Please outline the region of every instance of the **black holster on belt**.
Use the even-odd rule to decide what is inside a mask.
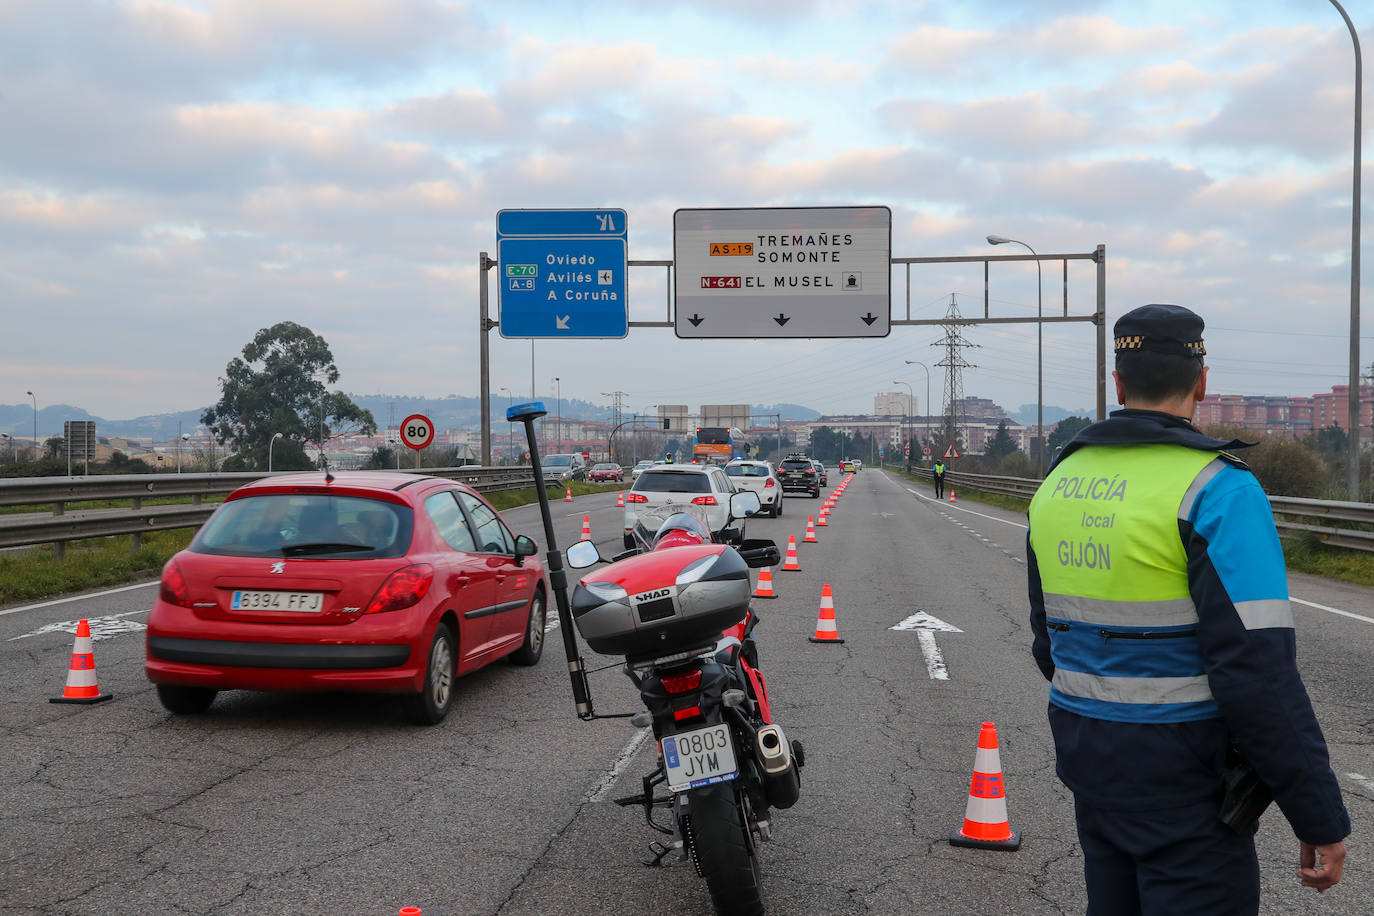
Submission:
[[[1223,769],[1223,793],[1220,818],[1228,827],[1240,836],[1251,836],[1257,833],[1259,818],[1273,800],[1272,792],[1263,782],[1250,764],[1235,747],[1231,745],[1228,749]]]

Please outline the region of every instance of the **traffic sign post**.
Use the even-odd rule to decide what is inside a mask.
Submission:
[[[626,282],[628,269],[626,215],[622,209],[602,210],[502,210],[497,213],[499,330],[503,338],[625,338],[628,333]]]
[[[684,338],[736,338],[885,337],[890,330],[891,210],[884,206],[856,207],[714,209],[679,209],[674,215],[675,334]]]

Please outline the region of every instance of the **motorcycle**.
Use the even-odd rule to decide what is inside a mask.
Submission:
[[[742,540],[734,527],[712,532],[700,507],[688,504],[643,509],[632,529],[634,547],[607,560],[589,540],[568,548],[568,566],[580,570],[609,562],[606,568],[584,574],[568,600],[565,572],[554,542],[546,495],[541,491],[541,509],[545,515],[550,581],[558,607],[578,715],[583,719],[608,718],[594,713],[583,660],[577,654],[573,625],[595,653],[625,657],[624,671],[638,689],[646,709],[625,717],[638,727],[651,727],[659,750],[655,769],[641,779],[641,792],[614,801],[621,806],[642,808],[647,825],[666,836],[650,845],[653,866],[675,852],[692,863],[706,882],[717,914],[752,916],[763,913],[759,846],[772,838],[772,809],[787,809],[798,801],[805,750],[773,721],[753,633],[760,619],[751,607],[750,568],[775,565],[781,560],[776,544],[767,540]],[[512,406],[507,419],[525,421],[536,480],[540,474],[532,424],[543,404]],[[760,509],[757,494],[744,490],[730,496],[730,521],[744,518]],[[654,818],[662,810],[666,824]]]

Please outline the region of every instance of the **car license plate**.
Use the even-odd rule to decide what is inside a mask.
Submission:
[[[232,596],[231,608],[235,610],[261,610],[303,612],[320,612],[323,604],[323,593],[302,593],[278,591],[235,591]]]
[[[734,779],[738,771],[728,726],[721,724],[665,737],[660,741],[668,787],[670,791],[679,791]]]

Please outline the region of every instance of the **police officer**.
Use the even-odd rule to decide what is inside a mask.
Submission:
[[[935,494],[936,499],[943,499],[944,478],[946,472],[946,468],[942,458],[937,458],[932,468],[933,474]]]
[[[1245,445],[1204,436],[1189,422],[1206,390],[1202,318],[1176,305],[1146,305],[1123,315],[1114,328],[1119,411],[1082,431],[1063,451],[1031,503],[1027,555],[1034,657],[1050,686],[1049,713],[1060,778],[1073,793],[1091,914],[1256,914],[1259,906],[1259,872],[1253,837],[1257,822],[1229,826],[1221,820],[1224,770],[1229,762],[1248,762],[1287,818],[1299,841],[1300,883],[1322,892],[1340,880],[1350,823],[1321,732],[1297,668],[1284,561],[1267,498],[1246,465],[1221,449]]]

